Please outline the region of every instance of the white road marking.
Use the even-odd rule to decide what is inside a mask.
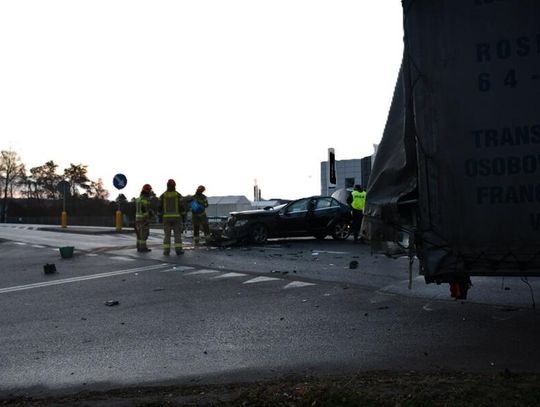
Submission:
[[[220,273],[220,271],[219,270],[205,269],[200,269],[202,270],[193,271],[195,272],[186,273],[186,275],[198,275],[207,274]]]
[[[260,276],[262,277],[257,277],[243,282],[243,284],[248,284],[264,282],[272,281],[277,280],[281,280],[280,278],[268,277]]]
[[[293,281],[285,286],[283,289],[304,287],[316,285],[317,284],[307,282],[295,281]]]
[[[32,245],[32,247],[37,248],[45,248],[45,246],[39,245],[35,244],[37,245]]]
[[[135,259],[129,257],[117,256],[111,256],[110,259],[122,261],[135,261]]]
[[[320,250],[316,253],[320,254],[319,253],[336,254],[347,254],[351,252],[334,251],[330,251]]]
[[[96,257],[99,255],[95,253],[89,253],[84,256],[91,257]]]
[[[169,269],[159,271],[161,272],[180,271],[180,272],[183,271],[192,270],[195,268],[188,266],[175,266]]]
[[[160,265],[155,265],[136,268],[96,274],[71,278],[43,282],[24,285],[2,288],[0,288],[0,294],[31,289],[64,284],[83,281],[116,276],[126,274],[136,273],[138,272],[155,270],[166,267],[170,267],[170,264],[158,264]]]
[[[14,242],[14,244],[22,246],[26,246],[27,244],[28,243],[20,242]]]
[[[433,310],[430,305],[429,302],[427,305],[426,303],[423,307],[423,310],[430,312],[428,311],[433,311]]]
[[[247,275],[243,273],[229,272],[231,273],[226,273],[221,275],[215,276],[214,275],[213,279],[217,279],[230,278],[246,276]]]

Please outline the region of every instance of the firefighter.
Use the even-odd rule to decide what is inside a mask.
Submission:
[[[206,242],[210,241],[210,233],[208,219],[205,211],[208,206],[208,202],[207,197],[202,193],[205,191],[205,187],[201,184],[197,189],[195,194],[192,199],[191,208],[192,214],[193,232],[193,236],[194,244],[198,246],[200,239],[199,235],[201,226],[204,233]]]
[[[354,238],[354,243],[358,242],[359,238],[359,234],[362,222],[363,216],[363,212],[365,207],[366,193],[363,188],[359,185],[355,185],[354,189],[351,194],[350,204],[352,211],[352,215],[353,219],[352,224],[352,230]],[[359,239],[363,244],[363,237]]]
[[[138,252],[148,252],[152,250],[147,247],[147,240],[149,236],[149,230],[150,218],[152,215],[152,211],[150,205],[150,196],[153,188],[148,184],[145,184],[142,188],[140,195],[135,201],[136,203],[136,222],[135,227],[137,239],[136,247]]]
[[[181,194],[176,191],[176,184],[173,179],[169,179],[167,183],[167,190],[160,197],[160,211],[163,218],[164,230],[163,255],[169,255],[171,247],[171,232],[173,232],[175,241],[174,248],[177,255],[185,254],[182,245],[182,239],[181,235],[182,229],[182,215],[186,212],[184,206],[184,201]]]

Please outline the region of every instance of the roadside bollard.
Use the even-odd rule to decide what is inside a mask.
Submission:
[[[61,227],[63,228],[67,228],[67,213],[66,211],[62,211],[61,216]]]
[[[115,222],[116,232],[120,232],[122,229],[122,212],[119,210],[117,210],[115,216]]]

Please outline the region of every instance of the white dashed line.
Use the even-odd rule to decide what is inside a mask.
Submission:
[[[200,275],[207,274],[220,273],[220,271],[219,270],[205,269],[201,269],[203,270],[193,271],[195,272],[186,273],[186,275]]]
[[[45,246],[39,245],[32,245],[32,247],[37,248],[45,248]]]
[[[268,277],[257,277],[244,282],[242,283],[244,284],[248,284],[264,282],[279,280],[281,280],[280,278]]]
[[[307,282],[295,281],[292,282],[283,287],[283,289],[295,288],[311,286],[315,285],[317,284]]]
[[[181,272],[194,269],[194,267],[186,266],[175,266],[169,269],[159,271],[162,272],[168,272],[172,271],[177,272]]]
[[[135,259],[127,257],[117,256],[111,256],[110,259],[122,261],[135,261]]]
[[[26,246],[27,244],[28,243],[20,242],[14,242],[14,244],[22,246]]]
[[[239,277],[246,276],[246,274],[233,272],[229,272],[231,273],[226,273],[222,275],[212,277],[214,278],[212,279],[221,279]]]
[[[84,256],[91,257],[96,257],[99,255],[95,253],[89,253]]]
[[[314,252],[311,254],[316,255],[320,253],[333,254],[347,254],[350,252],[336,251],[330,251],[320,250],[316,252],[317,254]]]

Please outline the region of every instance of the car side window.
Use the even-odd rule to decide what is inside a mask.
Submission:
[[[321,198],[317,200],[317,201],[315,209],[325,209],[334,206],[332,200],[332,198]]]
[[[331,201],[330,206],[333,207],[339,207],[340,205],[339,201],[335,200],[337,199],[331,198],[330,199]]]
[[[295,202],[288,207],[287,212],[289,213],[293,213],[298,212],[307,211],[307,205],[309,200],[308,199],[304,199],[299,201]]]

